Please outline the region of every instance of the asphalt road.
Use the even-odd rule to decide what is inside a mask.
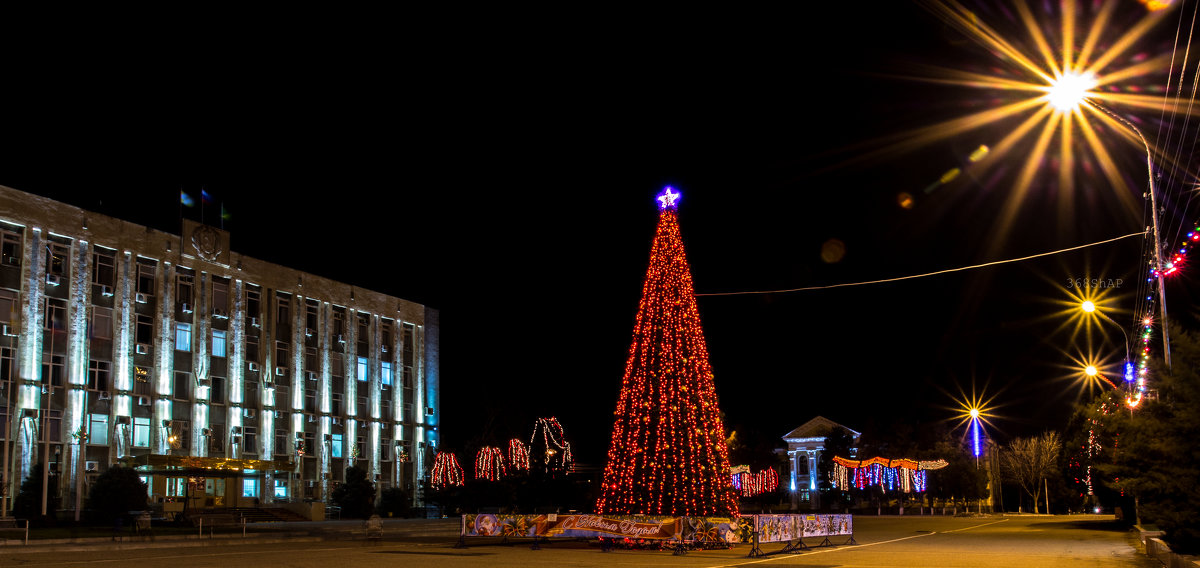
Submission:
[[[783,545],[766,543],[761,549],[768,555],[750,557],[748,544],[729,550],[692,551],[680,556],[667,551],[619,550],[604,552],[594,543],[555,540],[534,550],[528,540],[501,546],[497,540],[473,539],[466,548],[456,548],[452,524],[444,521],[420,531],[385,528],[385,541],[372,543],[361,540],[314,540],[308,539],[251,545],[230,541],[210,541],[199,547],[193,543],[159,544],[154,548],[76,548],[0,555],[0,567],[77,567],[130,566],[153,568],[257,566],[306,568],[443,567],[515,567],[524,568],[612,566],[626,568],[751,566],[765,568],[809,566],[871,568],[881,567],[1054,568],[1161,567],[1138,551],[1135,534],[1116,527],[1110,516],[1004,516],[964,518],[936,517],[855,517],[856,544],[815,548],[819,538],[805,541],[814,548],[793,553],[776,553]]]

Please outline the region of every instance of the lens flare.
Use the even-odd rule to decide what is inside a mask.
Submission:
[[[1087,98],[1095,94],[1090,92],[1097,84],[1096,78],[1088,72],[1081,73],[1072,71],[1063,74],[1051,82],[1047,95],[1047,102],[1061,112],[1074,112]]]

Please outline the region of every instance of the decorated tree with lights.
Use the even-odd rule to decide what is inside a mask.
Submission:
[[[719,413],[714,381],[695,299],[691,275],[679,229],[676,205],[680,194],[668,187],[659,195],[660,215],[616,410],[614,426],[597,511],[603,514],[737,516],[736,494],[732,486],[723,424]]]

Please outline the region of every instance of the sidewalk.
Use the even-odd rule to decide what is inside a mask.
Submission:
[[[223,528],[214,534],[207,526],[202,536],[198,527],[194,533],[155,534],[151,536],[134,535],[131,531],[126,531],[117,539],[110,537],[93,537],[42,539],[37,538],[38,529],[31,529],[29,544],[23,544],[23,533],[15,539],[16,533],[6,529],[4,536],[9,538],[0,538],[0,554],[34,553],[52,551],[58,552],[203,546],[217,542],[224,544],[265,544],[285,542],[348,541],[366,539],[362,520],[340,520],[335,521],[250,523],[245,525],[244,537],[240,526],[235,529]],[[458,538],[460,522],[457,518],[445,519],[383,519],[383,541],[453,542]]]

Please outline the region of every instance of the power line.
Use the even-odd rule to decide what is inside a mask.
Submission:
[[[1021,257],[990,262],[948,269],[921,274],[867,281],[787,289],[756,291],[701,293],[693,294],[697,296],[721,296],[782,293],[819,290],[893,282],[933,276],[1011,263],[1068,252],[1134,237],[1142,237],[1145,233],[1139,232],[1068,248]]]

